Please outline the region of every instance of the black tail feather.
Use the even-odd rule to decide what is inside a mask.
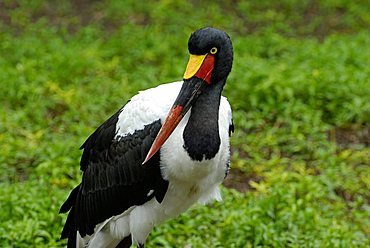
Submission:
[[[131,235],[130,235],[126,237],[115,247],[118,248],[130,248],[132,244],[132,240]]]
[[[76,201],[77,197],[80,187],[80,185],[77,186],[77,187],[73,189],[67,199],[63,204],[60,209],[59,213],[67,213],[72,207]]]
[[[68,238],[67,248],[76,248],[76,240],[77,236],[75,235],[77,235],[77,231],[74,232],[70,231]]]
[[[80,189],[80,185],[79,185],[75,188],[74,188],[70,194],[67,199],[61,207],[59,213],[66,213],[69,211],[67,219],[61,234],[61,239],[68,238],[68,242],[67,247],[70,248],[75,248],[76,246],[76,238],[77,232],[75,220],[75,210],[74,206]]]

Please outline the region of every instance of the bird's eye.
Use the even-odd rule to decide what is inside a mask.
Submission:
[[[213,47],[210,51],[211,54],[216,54],[217,52],[217,48],[215,47]]]

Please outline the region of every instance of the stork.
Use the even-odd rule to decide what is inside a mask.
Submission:
[[[99,127],[82,145],[83,152],[80,162],[80,168],[83,173],[81,183],[71,191],[70,195],[60,209],[60,213],[69,213],[60,238],[68,238],[68,248],[77,247],[127,248],[134,244],[142,248],[153,226],[178,215],[196,202],[206,203],[212,200],[221,200],[219,186],[228,173],[230,156],[229,141],[230,132],[234,131],[231,108],[226,98],[221,95],[222,91],[232,67],[233,57],[232,43],[228,35],[223,31],[208,27],[192,32],[188,42],[190,57],[182,81],[165,84],[140,92]]]

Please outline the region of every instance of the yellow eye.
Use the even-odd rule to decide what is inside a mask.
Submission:
[[[216,54],[217,52],[217,48],[215,47],[213,47],[210,51],[211,54]]]

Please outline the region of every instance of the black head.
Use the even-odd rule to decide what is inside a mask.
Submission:
[[[231,40],[229,36],[223,31],[213,28],[207,27],[198,30],[192,33],[189,39],[188,44],[188,49],[190,54],[197,55],[202,55],[209,54],[215,51],[211,49],[216,48],[216,53],[214,53],[215,60],[211,78],[211,83],[216,83],[221,81],[225,82],[225,81],[231,70],[233,61],[233,48]]]
[[[183,117],[194,104],[201,95],[208,96],[206,102],[209,103],[208,107],[214,107],[214,111],[210,110],[208,113],[212,112],[218,115],[218,108],[223,87],[230,72],[232,67],[233,57],[233,50],[231,41],[229,37],[225,32],[209,27],[198,30],[191,34],[188,43],[188,48],[190,53],[190,57],[184,75],[184,81],[181,89],[163,125],[151,147],[144,162],[145,163],[156,153],[172,133]],[[212,151],[205,157],[210,158],[214,155],[213,152],[218,150],[219,143],[213,142],[214,145]],[[216,130],[216,135],[211,137],[219,138],[217,129],[211,128],[212,130]],[[205,153],[201,150],[201,154]]]

